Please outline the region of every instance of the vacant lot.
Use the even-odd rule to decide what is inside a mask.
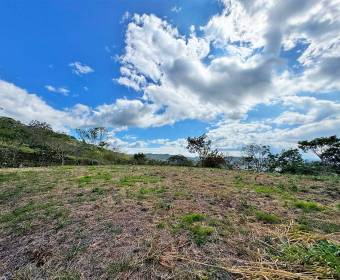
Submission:
[[[9,279],[240,279],[336,279],[340,277],[340,221],[340,178],[265,174],[257,174],[248,172],[174,167],[136,166],[65,167],[0,170],[0,278]]]

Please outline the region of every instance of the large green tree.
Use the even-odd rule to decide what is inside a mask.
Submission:
[[[340,167],[340,139],[336,135],[332,135],[334,136],[316,138],[310,141],[306,141],[308,140],[298,142],[300,148],[305,152],[312,151],[324,164],[336,167]]]

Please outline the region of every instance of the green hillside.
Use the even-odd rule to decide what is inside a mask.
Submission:
[[[54,132],[47,123],[34,122],[29,125],[25,125],[13,119],[4,117],[0,117],[0,167],[36,166],[46,165],[67,164],[98,164],[121,163],[129,160],[129,156],[80,141],[73,137],[62,133]]]

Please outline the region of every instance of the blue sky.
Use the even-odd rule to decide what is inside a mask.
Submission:
[[[338,133],[340,125],[339,81],[340,71],[339,1],[290,0],[286,1],[209,0],[183,1],[84,0],[34,1],[9,0],[0,2],[0,114],[26,123],[33,119],[49,122],[55,129],[73,134],[76,127],[105,126],[111,129],[110,142],[112,146],[126,152],[185,153],[185,137],[207,133],[216,147],[236,155],[242,145],[252,142],[271,144],[276,150],[295,146],[298,140],[330,135]]]

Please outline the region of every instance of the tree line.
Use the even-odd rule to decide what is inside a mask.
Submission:
[[[239,168],[261,172],[274,172],[312,174],[323,172],[333,172],[340,173],[340,139],[335,135],[328,137],[323,137],[298,142],[298,148],[291,148],[277,153],[273,153],[270,145],[249,144],[242,147],[242,157],[236,160],[212,147],[212,142],[205,134],[195,137],[188,137],[186,147],[189,152],[197,155],[199,159],[194,161],[182,155],[172,155],[165,161],[149,159],[141,152],[131,156],[115,151],[109,150],[109,134],[108,129],[104,127],[82,128],[76,129],[77,138],[64,134],[54,132],[48,123],[35,120],[26,125],[9,118],[0,117],[0,167],[37,166],[59,164],[110,164],[114,163],[127,164],[171,165],[182,166],[192,166],[235,169]],[[305,152],[312,152],[320,160],[311,162],[304,161],[300,151]]]
[[[340,173],[340,139],[335,135],[328,137],[324,137],[316,138],[310,141],[305,140],[298,142],[298,149],[294,148],[283,150],[279,153],[275,154],[271,152],[271,148],[269,145],[249,144],[242,147],[242,154],[241,161],[234,163],[231,158],[216,149],[212,149],[211,143],[206,134],[196,137],[187,137],[187,149],[192,153],[196,153],[199,157],[199,165],[203,167],[209,167],[214,168],[218,167],[239,168],[260,172],[267,171],[277,171],[285,173],[310,173],[324,171],[328,171]],[[308,162],[304,161],[299,149],[306,153],[311,152],[318,157],[320,161]]]

